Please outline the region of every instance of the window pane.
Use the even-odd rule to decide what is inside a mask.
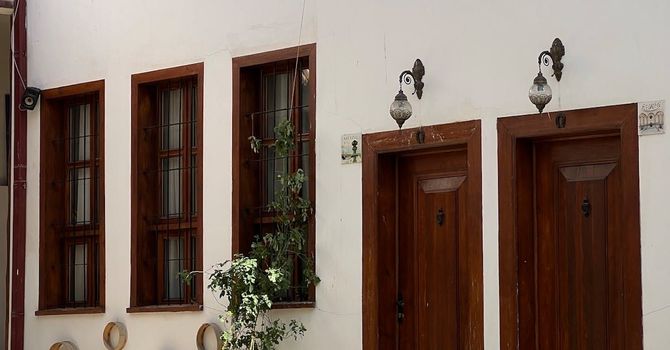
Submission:
[[[164,150],[173,149],[180,149],[182,146],[181,134],[182,128],[182,89],[177,89],[163,90],[161,98],[162,114],[161,118],[162,134],[162,147]]]
[[[90,104],[86,104],[69,107],[69,129],[70,161],[72,162],[90,160],[90,132],[91,128],[90,121]]]
[[[310,132],[309,113],[309,103],[310,99],[309,96],[310,91],[309,86],[309,74],[310,72],[308,68],[302,70],[301,77],[301,84],[299,84],[300,94],[300,105],[303,106],[300,111],[300,132],[304,134]]]
[[[197,181],[197,156],[191,156],[190,165],[190,201],[191,215],[195,215],[197,212],[197,196],[198,192]]]
[[[90,203],[91,199],[91,190],[90,185],[91,183],[90,168],[75,168],[69,170],[70,202],[70,216],[72,225],[88,224],[91,220],[91,207]]]
[[[162,159],[162,200],[163,216],[179,216],[182,212],[182,207],[181,202],[182,196],[181,157],[172,157],[168,158]]]
[[[265,156],[264,165],[264,175],[265,179],[264,184],[264,191],[267,195],[266,201],[263,205],[268,205],[276,199],[276,193],[281,187],[279,176],[282,176],[286,174],[288,170],[288,158],[284,157],[278,158],[274,148],[265,148],[264,151]]]
[[[164,242],[164,252],[165,260],[164,264],[165,268],[164,284],[165,296],[166,299],[181,299],[183,295],[183,290],[184,286],[178,275],[184,269],[183,248],[183,241],[182,237],[167,237]]]
[[[195,271],[196,269],[197,244],[196,232],[191,232],[190,237],[190,264],[187,268],[191,271]],[[192,283],[191,281],[191,286],[193,286],[193,290],[195,290],[198,282],[197,278],[198,274],[195,274]],[[195,293],[191,291],[191,299],[195,301]]]
[[[303,185],[301,194],[304,199],[309,199],[309,184],[310,180],[309,176],[310,172],[310,154],[311,150],[309,141],[305,141],[300,143],[300,150],[301,154],[300,159],[300,163],[299,167],[304,170],[305,177],[305,181]]]
[[[286,110],[289,106],[289,77],[288,73],[278,73],[278,74],[265,75],[265,83],[266,97],[265,106],[263,106],[263,110],[268,112],[263,116],[266,120],[266,132],[264,136],[266,138],[274,138],[274,127],[278,124],[287,119],[288,115],[288,110]]]
[[[86,280],[87,272],[87,245],[83,243],[81,244],[75,244],[71,246],[70,253],[70,297],[71,301],[77,303],[82,302],[86,302],[87,278]]]
[[[274,191],[276,179],[275,178],[275,164],[274,160],[275,154],[275,150],[272,148],[264,148],[265,157],[263,166],[264,170],[264,192],[266,196],[264,205],[269,205],[274,199]]]
[[[198,103],[197,86],[193,83],[191,90],[191,105],[190,118],[191,122],[190,126],[191,138],[191,147],[197,147],[197,113]]]

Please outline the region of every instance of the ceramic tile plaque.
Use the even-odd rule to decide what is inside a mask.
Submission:
[[[362,162],[362,152],[361,133],[357,134],[348,134],[342,135],[341,142],[341,160],[342,164],[353,164]]]
[[[665,103],[664,99],[659,101],[641,102],[638,103],[638,119],[639,135],[641,136],[646,135],[661,134],[665,132],[664,125],[664,117]]]

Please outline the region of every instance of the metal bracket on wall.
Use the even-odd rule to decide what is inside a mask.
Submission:
[[[543,61],[548,67],[548,63],[547,59],[550,58],[552,62],[552,69],[554,73],[553,75],[559,82],[562,77],[562,69],[564,68],[564,64],[561,61],[565,53],[565,48],[562,42],[559,38],[555,38],[550,49],[545,51],[541,52],[538,58],[538,65],[540,65]]]
[[[425,141],[425,133],[423,129],[424,128],[419,128],[419,129],[416,134],[416,139],[419,144],[423,144]]]
[[[557,128],[565,128],[566,124],[566,117],[565,113],[561,112],[559,112],[555,119],[555,121]]]
[[[416,59],[414,64],[411,70],[406,70],[402,72],[399,77],[400,84],[402,85],[403,81],[408,85],[412,83],[412,79],[415,90],[413,93],[417,95],[418,99],[422,98],[424,84],[422,80],[425,73],[425,67],[420,59]]]

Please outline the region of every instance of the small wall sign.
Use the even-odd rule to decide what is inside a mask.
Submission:
[[[665,132],[664,125],[664,119],[665,103],[664,99],[659,101],[641,102],[638,103],[638,119],[639,135],[641,136],[646,135],[661,134]]]
[[[341,142],[341,160],[342,164],[353,164],[362,162],[362,152],[361,133],[357,134],[348,134],[342,135]]]

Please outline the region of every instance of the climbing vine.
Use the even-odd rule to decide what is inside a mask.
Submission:
[[[307,238],[308,222],[313,210],[310,202],[301,195],[306,178],[302,168],[295,171],[276,174],[279,185],[274,197],[267,210],[273,214],[276,227],[274,231],[256,237],[248,254],[237,254],[230,260],[217,264],[208,272],[209,278],[208,288],[221,298],[228,301],[226,313],[220,317],[225,326],[223,334],[224,349],[237,350],[273,350],[283,341],[290,338],[298,340],[307,330],[303,324],[293,319],[286,321],[272,318],[270,312],[274,300],[278,300],[287,294],[292,286],[294,269],[302,267],[303,286],[308,287],[319,283],[319,277],[315,274],[313,258],[307,254]],[[269,145],[263,145],[257,137],[249,137],[251,148],[256,154],[264,147],[274,148],[276,158],[288,158],[295,149],[294,127],[290,121],[286,120],[275,126],[276,141]],[[185,272],[181,275],[188,283],[195,272]]]

